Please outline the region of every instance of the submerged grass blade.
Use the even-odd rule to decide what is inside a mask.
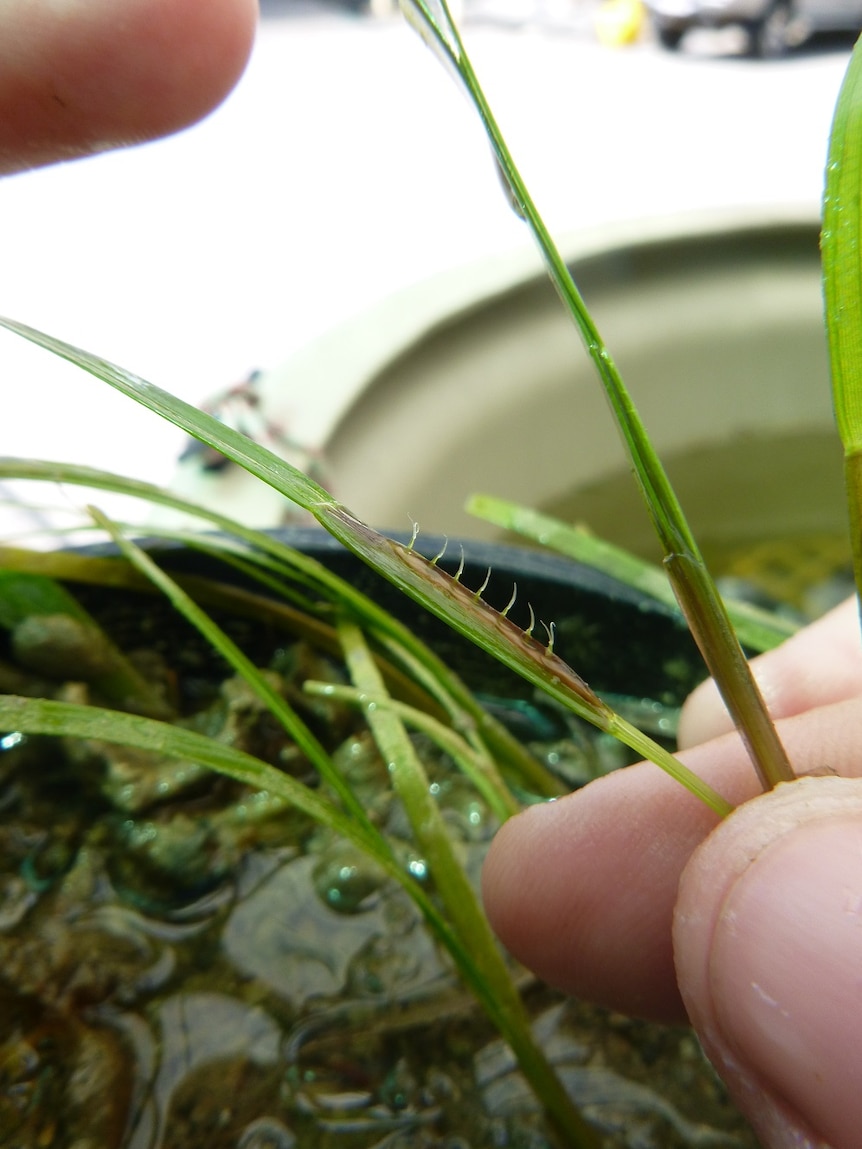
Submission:
[[[407,813],[417,844],[425,857],[433,884],[458,932],[471,953],[481,981],[474,989],[517,1057],[523,1071],[567,1146],[577,1149],[598,1149],[602,1140],[577,1111],[545,1055],[533,1037],[527,1015],[475,893],[454,852],[445,822],[431,791],[428,778],[395,708],[366,702],[366,718]],[[347,622],[340,629],[346,660],[355,688],[363,695],[376,698],[384,693],[384,686],[359,628]]]
[[[857,595],[862,593],[862,43],[861,39],[856,45],[838,98],[831,131],[823,206],[823,225],[821,239],[826,324],[829,350],[834,411],[845,458],[845,478]]]
[[[256,531],[153,485],[74,464],[57,464],[7,458],[0,460],[0,478],[23,478],[54,481],[129,495],[195,515],[220,530],[248,542],[253,549],[283,564],[284,571],[297,574],[343,611],[348,611],[396,658],[399,650],[406,652],[408,661],[424,670],[426,688],[433,693],[432,683],[438,683],[437,698],[447,696],[451,707],[463,713],[478,730],[500,767],[522,782],[523,788],[537,795],[551,797],[564,792],[562,784],[533,757],[514,736],[480,706],[460,678],[409,629],[373,601],[311,557],[286,546],[274,536]],[[341,524],[338,536],[345,546],[357,553],[383,576],[395,582],[392,573],[382,569],[373,546]],[[193,422],[197,416],[208,427],[222,454],[230,454],[231,446],[219,438],[222,425],[207,415],[183,404]],[[273,466],[280,464],[289,471],[293,470],[272,455]],[[418,593],[404,587],[418,601],[422,601]],[[332,506],[339,506],[323,491]],[[376,535],[381,542],[389,543],[383,536]],[[451,621],[441,612],[444,621]]]
[[[614,734],[630,745],[627,725],[614,725],[612,712],[563,661],[534,640],[524,641],[524,633],[485,605],[480,598],[453,590],[453,581],[412,550],[390,540],[360,521],[321,487],[275,455],[210,416],[111,363],[14,321],[0,318],[0,324],[72,362],[212,446],[313,514],[323,527],[371,567],[476,644],[603,731]],[[394,626],[390,615],[363,604],[372,626],[395,636],[425,661],[430,655],[405,628]],[[657,745],[647,756],[677,778],[689,777],[689,772]],[[498,727],[462,686],[459,699],[482,727]],[[516,741],[500,728],[492,730],[494,743],[516,757],[525,753]],[[718,794],[712,794],[708,804],[726,814],[728,805]],[[339,591],[348,607],[358,598],[346,588]],[[702,795],[705,787],[692,775],[692,792]],[[551,779],[547,793],[559,792],[558,782]],[[448,673],[437,659],[435,672]],[[209,515],[210,521],[225,522],[220,516]],[[277,554],[278,545],[270,541],[270,549]],[[17,473],[7,466],[0,474]],[[743,668],[748,669],[740,650]]]
[[[481,981],[470,954],[433,901],[395,858],[379,831],[368,832],[365,826],[324,796],[259,759],[226,744],[188,729],[151,719],[90,706],[0,694],[0,729],[30,734],[99,740],[134,747],[181,760],[190,760],[251,787],[265,791],[285,801],[321,825],[353,842],[405,889],[471,986]]]
[[[319,823],[353,840],[391,870],[394,864],[388,851],[381,851],[379,842],[351,817],[317,792],[255,757],[219,741],[176,725],[98,707],[5,695],[0,695],[0,728],[8,731],[99,740],[138,748],[176,759],[193,761],[245,784],[277,795]]]
[[[126,558],[160,590],[180,614],[198,630],[208,642],[250,686],[344,804],[345,808],[370,835],[376,833],[363,806],[357,799],[321,744],[286,701],[254,664],[191,597],[143,551],[119,532],[108,518],[93,507],[91,512],[95,521],[108,532]]]
[[[511,669],[605,732],[612,734],[671,774],[723,816],[730,805],[665,751],[628,724],[616,722],[616,716],[565,663],[501,616],[427,560],[362,523],[324,492],[329,503],[326,527],[351,550],[415,600]],[[295,554],[272,538],[241,527],[213,513],[200,511],[203,518],[248,540],[319,578],[322,586],[332,588],[341,605],[390,640],[390,651],[399,643],[426,668],[430,676],[438,677],[481,731],[493,753],[510,762],[533,792],[550,796],[561,793],[561,783],[541,767],[508,732],[483,709],[460,682],[411,632],[308,557]],[[73,466],[42,468],[33,461],[0,461],[0,477],[57,477],[91,487],[103,482],[108,489],[132,493],[186,509],[189,505],[156,487]],[[212,438],[217,442],[219,423],[189,407],[191,423],[195,416],[216,423]]]
[[[284,632],[305,640],[331,656],[341,657],[341,646],[333,625],[267,594],[260,594],[232,584],[201,576],[173,573],[174,581],[198,603],[210,609],[225,610],[238,617],[253,619],[267,626],[274,632]],[[103,557],[71,551],[35,551],[0,546],[0,569],[51,574],[54,578],[75,583],[118,588],[157,594],[154,584],[121,557]],[[448,719],[457,729],[459,708],[437,680],[423,676],[421,667],[410,662],[410,674],[381,654],[378,659],[387,687],[396,698],[440,721]],[[219,536],[207,536],[201,551],[221,560],[225,558],[223,547],[231,542]],[[404,662],[405,651],[395,647],[392,655],[400,662]],[[469,731],[474,726],[467,715],[459,723]],[[266,587],[279,594],[279,587],[265,583]],[[427,681],[429,689],[420,684]]]
[[[0,629],[9,630],[9,641],[29,669],[55,677],[65,667],[73,670],[76,678],[87,682],[96,689],[103,700],[118,708],[151,717],[168,719],[172,716],[171,707],[118,648],[96,621],[56,579],[39,572],[14,570],[0,564]],[[26,658],[19,652],[26,647]]]
[[[357,688],[307,680],[303,688],[307,693],[342,701],[360,708],[366,708],[370,705],[379,708],[389,708],[405,725],[426,735],[455,762],[485,800],[500,822],[520,812],[521,806],[507,788],[501,785],[495,771],[489,769],[490,761],[486,755],[479,754],[459,734],[424,711],[397,701],[387,694],[372,695]]]
[[[195,761],[276,795],[360,846],[407,889],[440,941],[447,948],[461,974],[520,1059],[524,1070],[568,1144],[591,1148],[599,1142],[580,1117],[531,1034],[529,1021],[470,885],[453,856],[445,824],[428,789],[424,771],[408,739],[383,743],[397,763],[396,788],[410,809],[417,811],[418,845],[431,862],[436,888],[446,891],[447,920],[412,877],[408,876],[327,755],[268,681],[224,633],[153,560],[125,537],[110,520],[93,508],[94,520],[109,533],[127,559],[146,576],[254,689],[340,797],[341,808],[268,765],[209,738],[160,723],[127,723],[124,716],[90,707],[53,708],[50,703],[29,707],[27,701],[0,697],[0,727],[7,729],[88,737],[120,742]],[[354,666],[361,663],[360,680],[384,693],[383,677],[365,640],[353,638]],[[376,721],[383,729],[399,718],[386,716],[381,709]],[[352,637],[360,634],[354,623],[343,626]]]

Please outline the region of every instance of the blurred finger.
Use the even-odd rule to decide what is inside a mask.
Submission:
[[[229,92],[241,74],[252,46],[258,0],[0,0],[0,173],[82,155],[167,134],[201,118]]]

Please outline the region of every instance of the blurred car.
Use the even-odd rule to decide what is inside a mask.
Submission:
[[[789,48],[799,45],[815,33],[828,32],[849,32],[862,30],[862,0],[645,0],[657,39],[666,49],[677,50],[686,32],[693,28],[703,27],[720,28],[732,25],[742,26],[748,34],[753,54],[764,57],[779,57]]]

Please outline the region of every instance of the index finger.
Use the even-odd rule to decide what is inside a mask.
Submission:
[[[252,45],[257,13],[256,0],[0,0],[0,174],[137,142],[173,132],[204,116],[228,93],[242,73]]]

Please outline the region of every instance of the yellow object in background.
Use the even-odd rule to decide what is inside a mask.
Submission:
[[[599,8],[595,16],[594,25],[597,38],[602,45],[612,47],[621,47],[629,45],[637,41],[642,31],[645,19],[645,11],[642,0],[606,0]]]

